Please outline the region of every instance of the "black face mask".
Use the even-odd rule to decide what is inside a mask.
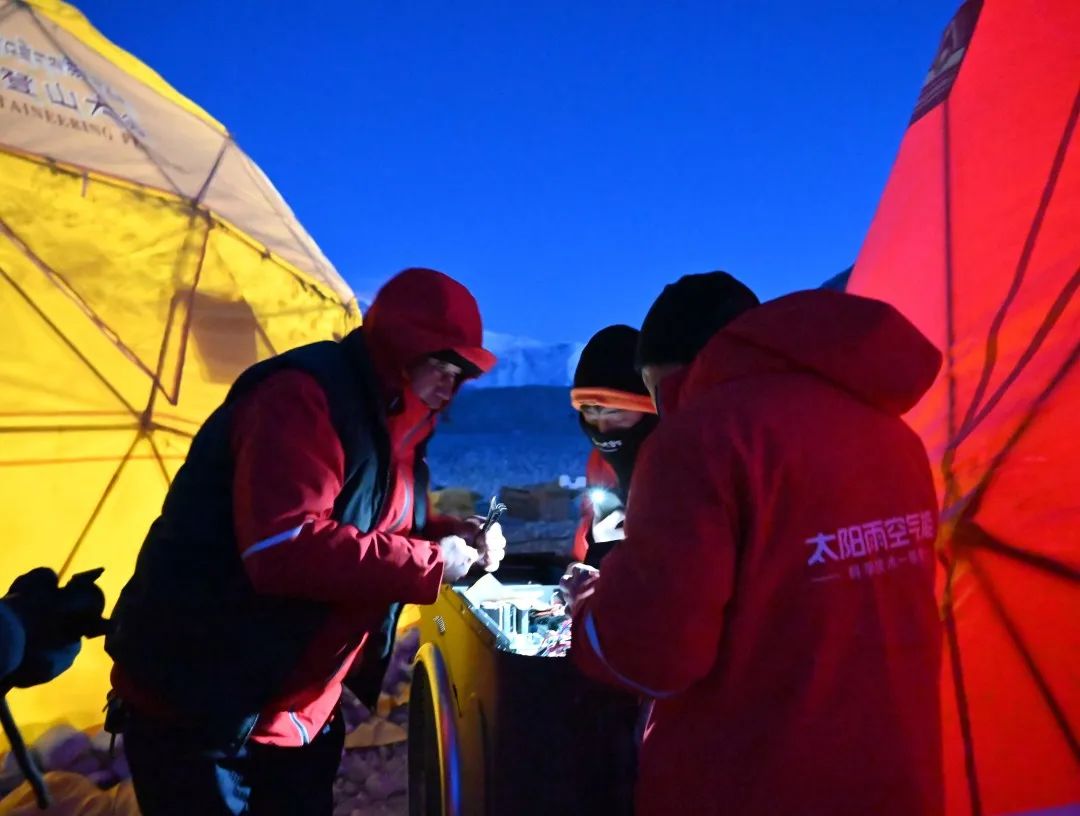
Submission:
[[[614,470],[618,480],[617,495],[625,503],[634,465],[640,446],[655,427],[660,419],[655,415],[647,414],[633,426],[604,433],[594,426],[585,421],[584,417],[579,415],[579,421],[583,430],[603,458]]]

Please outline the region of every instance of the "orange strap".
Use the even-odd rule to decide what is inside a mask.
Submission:
[[[614,389],[604,388],[573,388],[570,393],[571,403],[575,410],[579,410],[586,405],[595,405],[608,408],[654,414],[656,410],[651,398],[647,395],[635,394]]]

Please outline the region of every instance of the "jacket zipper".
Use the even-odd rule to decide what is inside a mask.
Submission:
[[[413,479],[406,482],[405,487],[404,508],[399,516],[389,528],[390,532],[397,531],[401,525],[405,523],[412,508],[415,489],[415,472],[413,472]],[[429,425],[434,414],[433,410],[419,423],[407,432],[398,447],[400,451],[419,430]],[[413,466],[415,470],[415,461]]]

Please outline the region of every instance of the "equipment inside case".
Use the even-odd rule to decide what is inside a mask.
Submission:
[[[554,585],[523,584],[504,585],[489,573],[468,588],[455,588],[479,613],[477,618],[496,635],[498,648],[523,656],[562,657],[569,651],[571,632],[571,620]]]

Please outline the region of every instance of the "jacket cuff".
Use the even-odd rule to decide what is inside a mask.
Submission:
[[[411,593],[409,598],[403,598],[404,602],[422,605],[429,605],[436,601],[441,587],[444,571],[444,563],[441,551],[438,546],[428,541],[414,541],[413,544],[417,551],[414,556],[417,561],[425,564],[427,568],[423,571]]]

